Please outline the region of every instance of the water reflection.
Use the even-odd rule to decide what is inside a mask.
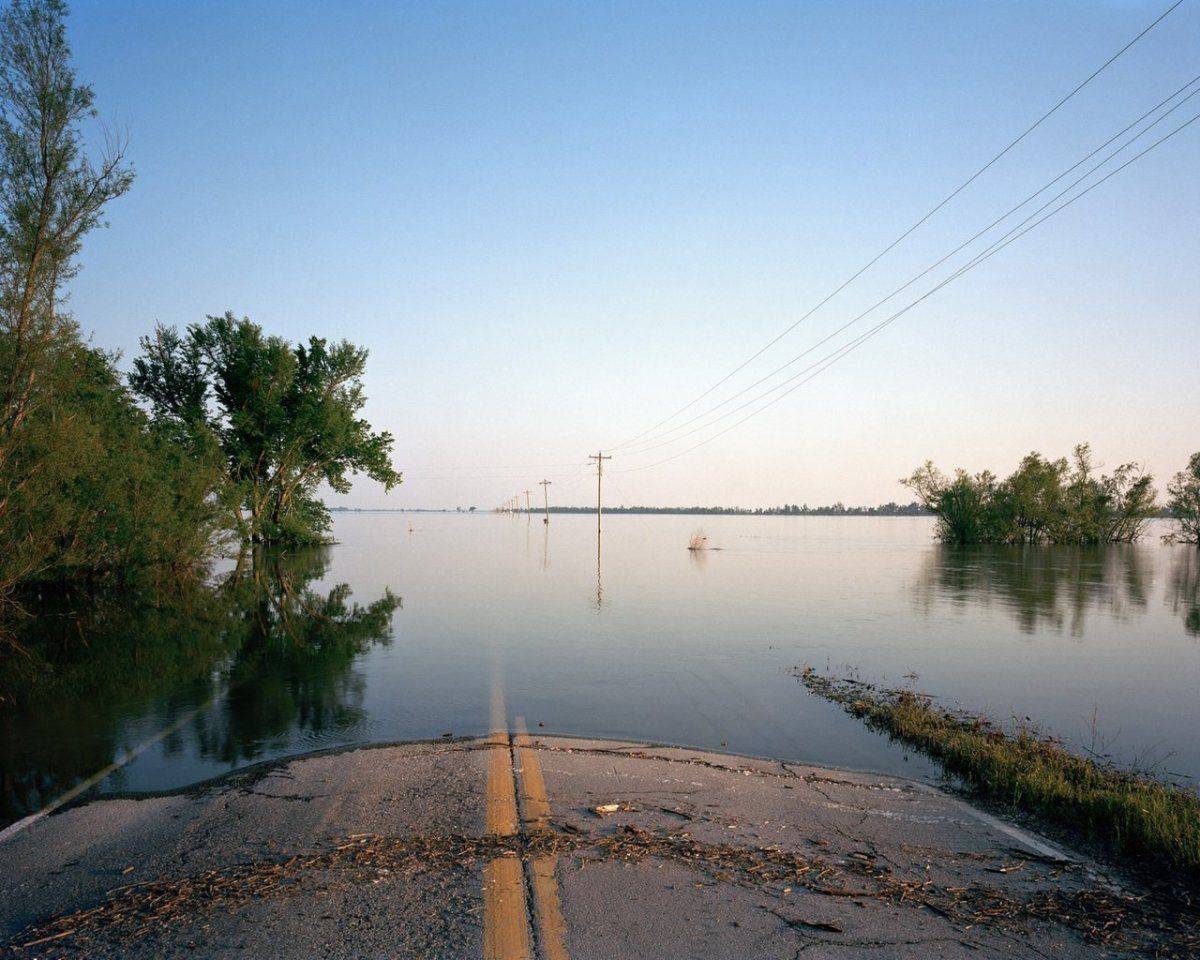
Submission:
[[[1173,612],[1182,617],[1185,629],[1189,635],[1200,637],[1200,551],[1187,545],[1182,545],[1170,576],[1167,589],[1167,598]]]
[[[169,597],[65,596],[38,598],[38,616],[19,625],[20,641],[32,655],[0,680],[0,818],[11,820],[37,809],[169,724],[170,717],[215,702],[163,742],[168,755],[190,754],[230,764],[251,759],[298,731],[312,734],[353,728],[362,718],[362,681],[350,669],[356,657],[373,644],[391,641],[391,617],[402,601],[389,592],[366,606],[353,602],[346,583],[321,592],[309,586],[329,569],[328,550],[246,553],[231,572],[212,583],[185,586]]]
[[[603,602],[603,586],[601,556],[601,541],[602,537],[600,528],[598,524],[596,536],[596,587],[595,602],[594,606],[597,613],[602,612]]]
[[[939,600],[958,605],[998,606],[1011,614],[1022,632],[1031,635],[1046,628],[1082,637],[1088,612],[1103,609],[1109,617],[1123,618],[1132,610],[1145,610],[1153,581],[1153,568],[1136,546],[1123,544],[1091,547],[1050,547],[1035,545],[1012,545],[960,546],[939,544],[932,549],[919,574],[915,592],[916,603],[927,613]]]
[[[362,720],[363,678],[349,671],[354,659],[373,644],[391,640],[391,615],[402,602],[390,593],[365,607],[351,601],[350,586],[341,583],[324,594],[306,586],[326,573],[329,563],[328,549],[286,553],[259,553],[232,574],[233,610],[231,621],[240,636],[228,675],[230,690],[217,711],[203,716],[197,734],[201,754],[230,764],[256,757],[275,740],[293,736],[296,731],[311,734],[351,730]]]

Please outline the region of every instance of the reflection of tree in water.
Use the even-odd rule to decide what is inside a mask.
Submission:
[[[1167,598],[1173,612],[1182,617],[1185,629],[1189,635],[1200,637],[1200,550],[1191,545],[1182,544],[1172,549],[1178,550],[1167,587]]]
[[[1091,546],[992,545],[965,546],[940,544],[934,547],[920,574],[915,591],[916,601],[927,612],[937,600],[961,606],[973,604],[988,607],[997,603],[1012,614],[1022,632],[1033,633],[1042,628],[1068,629],[1072,635],[1081,636],[1089,609],[1106,609],[1112,616],[1124,616],[1130,608],[1145,609],[1152,580],[1152,571],[1137,547],[1126,544]]]
[[[237,598],[235,618],[240,637],[229,672],[230,690],[217,709],[206,716],[198,732],[202,755],[232,763],[258,756],[267,746],[285,744],[295,730],[314,735],[354,728],[362,719],[363,678],[350,670],[356,658],[375,643],[391,640],[391,616],[401,601],[390,593],[366,606],[351,602],[350,586],[341,583],[324,594],[306,586],[326,572],[329,564],[327,547],[289,552],[260,552],[243,559],[226,584]]]
[[[361,717],[362,685],[350,671],[356,657],[376,642],[391,640],[391,616],[401,602],[389,592],[366,606],[354,603],[345,583],[321,593],[308,586],[328,570],[327,548],[285,554],[262,552],[244,557],[235,570],[217,583],[179,586],[170,596],[44,595],[26,601],[31,614],[13,628],[32,658],[0,660],[0,822],[35,810],[187,712],[216,698],[217,707],[201,713],[164,743],[177,753],[192,743],[201,756],[232,762],[256,756],[297,728],[313,734],[353,726]]]

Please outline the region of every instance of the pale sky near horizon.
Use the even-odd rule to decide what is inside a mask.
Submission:
[[[549,476],[556,503],[588,504],[595,492],[582,467],[586,455],[643,431],[705,390],[854,273],[1168,7],[1160,2],[758,3],[189,3],[98,0],[74,3],[69,26],[79,78],[94,85],[102,118],[128,130],[137,183],[87,243],[70,308],[97,345],[131,354],[156,321],[180,326],[229,309],[293,340],[317,334],[369,347],[367,419],[393,433],[405,483],[387,496],[369,481],[330,503],[354,506],[491,506]],[[895,481],[923,461],[1007,473],[1030,448],[1056,456],[1089,439],[1101,464],[1141,461],[1163,482],[1200,448],[1200,121],[921,305],[775,406],[692,453],[653,467],[738,418],[643,454],[620,449],[607,469],[606,502],[668,504],[876,503],[910,499]],[[679,419],[685,420],[810,347],[1200,73],[1200,0],[1186,2],[900,246],[733,380]],[[1139,141],[1139,149],[1200,111],[1199,94]],[[795,367],[801,368],[890,312],[881,310]],[[937,272],[895,300],[902,307],[944,275]]]

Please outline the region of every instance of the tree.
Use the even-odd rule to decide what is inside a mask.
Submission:
[[[972,476],[959,469],[951,481],[935,467],[930,460],[909,477],[900,481],[914,492],[922,506],[937,516],[937,537],[944,542],[965,543],[996,542],[1009,539],[1012,529],[1000,512],[996,477],[988,471]]]
[[[1035,451],[1023,458],[1016,471],[997,488],[997,506],[1009,526],[1008,539],[1032,543],[1054,538],[1056,521],[1062,516],[1062,485],[1069,468],[1065,458],[1050,462]]]
[[[1089,445],[1081,444],[1074,449],[1074,467],[1065,457],[1051,462],[1035,451],[1026,456],[1012,475],[1000,482],[988,471],[972,476],[960,469],[950,481],[930,461],[901,482],[915,492],[922,505],[938,517],[937,534],[942,541],[957,543],[1065,543],[1090,544],[1133,541],[1140,537],[1156,509],[1152,477],[1134,463],[1122,464],[1109,475],[1095,475]]]
[[[109,201],[126,193],[132,182],[132,172],[123,160],[123,145],[109,138],[106,151],[94,162],[85,154],[81,124],[95,115],[92,88],[76,82],[65,27],[66,5],[60,0],[15,0],[0,16],[0,477],[0,521],[26,479],[7,469],[34,408],[48,397],[38,373],[56,336],[62,332],[61,285],[77,272],[76,258],[85,235],[102,223],[102,211]]]
[[[19,441],[10,453],[4,476],[21,480],[11,484],[3,522],[5,550],[0,555],[0,595],[32,581],[110,580],[124,584],[134,579],[161,582],[166,575],[190,575],[208,553],[219,521],[212,495],[222,471],[214,448],[198,449],[182,443],[167,425],[152,423],[126,390],[111,356],[84,344],[73,330],[64,328],[48,343],[38,364],[40,400],[29,411]]]
[[[1190,457],[1187,468],[1177,473],[1167,487],[1168,497],[1168,508],[1178,528],[1167,538],[1174,541],[1200,544],[1200,451]]]
[[[212,437],[224,454],[227,475],[223,496],[244,539],[260,543],[312,543],[324,540],[330,524],[328,511],[315,494],[322,482],[338,493],[349,492],[351,475],[362,473],[390,488],[402,480],[389,461],[394,438],[387,432],[375,432],[359,414],[365,402],[361,380],[368,352],[345,341],[332,344],[316,336],[295,347],[280,337],[266,336],[258,325],[228,313],[188,327],[185,335],[160,325],[153,336],[144,338],[130,378],[132,389],[149,402],[156,420],[190,436],[197,447]]]
[[[1139,539],[1156,510],[1156,496],[1153,486],[1153,478],[1135,463],[1122,464],[1115,468],[1112,474],[1096,476],[1093,469],[1090,446],[1085,443],[1076,446],[1074,452],[1075,470],[1068,475],[1061,495],[1064,503],[1063,518],[1053,536],[1056,542],[1088,543],[1129,542]]]
[[[105,206],[128,190],[134,176],[123,158],[123,144],[109,137],[97,157],[88,156],[82,126],[95,115],[92,89],[76,81],[65,31],[65,5],[59,0],[14,0],[0,14],[0,543],[0,605],[13,600],[18,586],[33,581],[121,578],[190,566],[209,549],[212,464],[201,447],[183,448],[173,432],[152,424],[131,399],[108,355],[85,344],[63,306],[63,285],[78,272],[77,255],[87,233],[102,225]]]

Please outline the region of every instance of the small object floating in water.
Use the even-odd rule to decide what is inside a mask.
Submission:
[[[722,548],[709,546],[707,537],[702,530],[697,530],[691,537],[687,549],[692,552],[709,551],[714,551],[721,550]]]

